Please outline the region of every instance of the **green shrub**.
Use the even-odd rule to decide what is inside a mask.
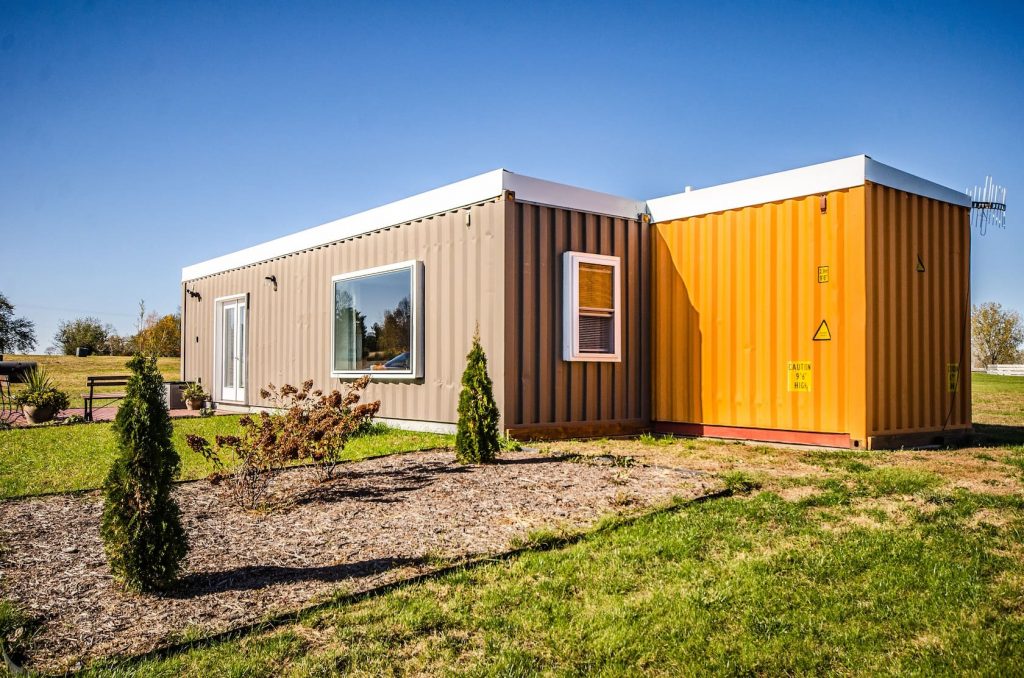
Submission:
[[[487,362],[485,353],[480,343],[479,330],[474,334],[472,347],[467,357],[467,366],[462,377],[462,388],[459,399],[458,412],[459,416],[456,439],[456,457],[462,463],[485,463],[493,461],[500,446],[498,427],[499,413],[493,394],[493,384],[487,373]]]
[[[126,365],[133,372],[127,383],[126,394],[117,414],[113,428],[118,441],[119,455],[112,466],[104,485],[105,500],[101,528],[104,546],[114,577],[128,589],[146,591],[165,589],[175,580],[188,547],[177,504],[171,496],[172,482],[180,467],[180,459],[172,443],[172,424],[164,401],[163,381],[154,358],[136,354]]]

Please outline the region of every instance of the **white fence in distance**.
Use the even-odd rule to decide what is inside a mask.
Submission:
[[[1024,364],[994,364],[988,366],[986,370],[988,374],[1008,376],[1019,376],[1024,377]]]

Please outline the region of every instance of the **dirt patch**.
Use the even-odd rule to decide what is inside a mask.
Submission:
[[[990,525],[997,528],[1002,528],[1011,523],[1013,518],[1007,512],[988,508],[982,508],[975,512],[968,524],[972,527],[979,527],[983,525]]]
[[[585,455],[605,454],[632,458],[643,463],[682,468],[716,474],[739,470],[756,473],[760,480],[768,481],[765,488],[770,490],[772,479],[786,480],[820,474],[823,469],[805,460],[805,455],[816,448],[757,444],[706,439],[665,438],[653,444],[637,439],[617,439],[547,442],[535,444],[537,448],[548,453],[567,453]]]
[[[1013,467],[1006,464],[1003,460],[1007,456],[1004,450],[994,449],[965,448],[956,450],[928,451],[897,451],[886,453],[884,466],[896,466],[903,468],[927,471],[941,476],[948,487],[958,488],[977,493],[1000,494],[1015,494],[1024,492],[1024,485]],[[994,462],[977,456],[981,454],[990,454],[997,460]]]
[[[961,488],[970,492],[994,494],[1024,493],[1024,480],[1017,468],[1007,463],[1011,455],[1003,448],[968,448],[949,450],[914,450],[888,451],[844,450],[775,444],[761,444],[704,439],[666,438],[647,443],[640,439],[615,439],[549,442],[535,444],[538,449],[551,453],[563,452],[584,455],[613,455],[632,458],[647,463],[720,474],[738,470],[756,474],[766,490],[783,492],[785,488],[853,470],[854,465],[862,469],[890,467],[927,471],[939,475],[947,489]]]
[[[277,612],[297,609],[340,591],[356,592],[442,567],[452,561],[505,551],[512,541],[539,527],[582,528],[609,514],[640,511],[676,498],[694,498],[717,488],[717,481],[703,474],[679,469],[636,465],[626,467],[602,460],[583,462],[525,452],[506,454],[498,465],[475,467],[457,465],[449,452],[426,452],[380,458],[352,464],[338,481],[317,487],[302,468],[282,472],[274,484],[297,499],[287,507],[259,514],[244,512],[221,499],[207,482],[185,483],[175,489],[192,547],[179,588],[169,596],[127,595],[114,586],[98,537],[98,524],[102,503],[101,496],[57,496],[0,503],[4,544],[2,585],[6,594],[44,622],[31,650],[32,668],[52,671],[75,668],[91,657],[143,652],[187,635],[193,637],[255,622]]]

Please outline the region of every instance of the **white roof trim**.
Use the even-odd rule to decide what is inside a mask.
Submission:
[[[266,261],[425,217],[496,198],[506,190],[515,191],[517,201],[528,202],[632,219],[647,210],[644,202],[515,174],[506,170],[499,169],[407,198],[183,268],[182,282]]]
[[[864,154],[842,159],[654,199],[647,201],[653,223],[723,211],[848,188],[861,185],[868,181],[942,201],[967,207],[972,205],[968,195],[880,163]]]
[[[516,200],[520,201],[624,218],[635,219],[642,214],[646,214],[647,208],[645,202],[540,179],[505,171],[504,178],[504,188],[515,192]]]
[[[972,208],[972,199],[968,194],[930,181],[876,161],[866,156],[867,160],[865,172],[865,179],[871,182],[941,201],[969,208]]]

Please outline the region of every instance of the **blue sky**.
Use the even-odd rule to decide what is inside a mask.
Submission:
[[[980,182],[989,173],[1008,188],[1008,229],[973,239],[973,297],[1024,310],[1024,285],[1020,285],[1024,231],[1014,200],[1024,198],[1024,5],[969,3],[565,3],[549,6],[520,3],[212,3],[0,2],[0,288],[37,326],[41,351],[50,345],[58,320],[92,314],[126,332],[133,328],[138,299],[162,313],[176,310],[182,266],[498,167],[632,197],[647,198],[860,153],[958,189]]]

